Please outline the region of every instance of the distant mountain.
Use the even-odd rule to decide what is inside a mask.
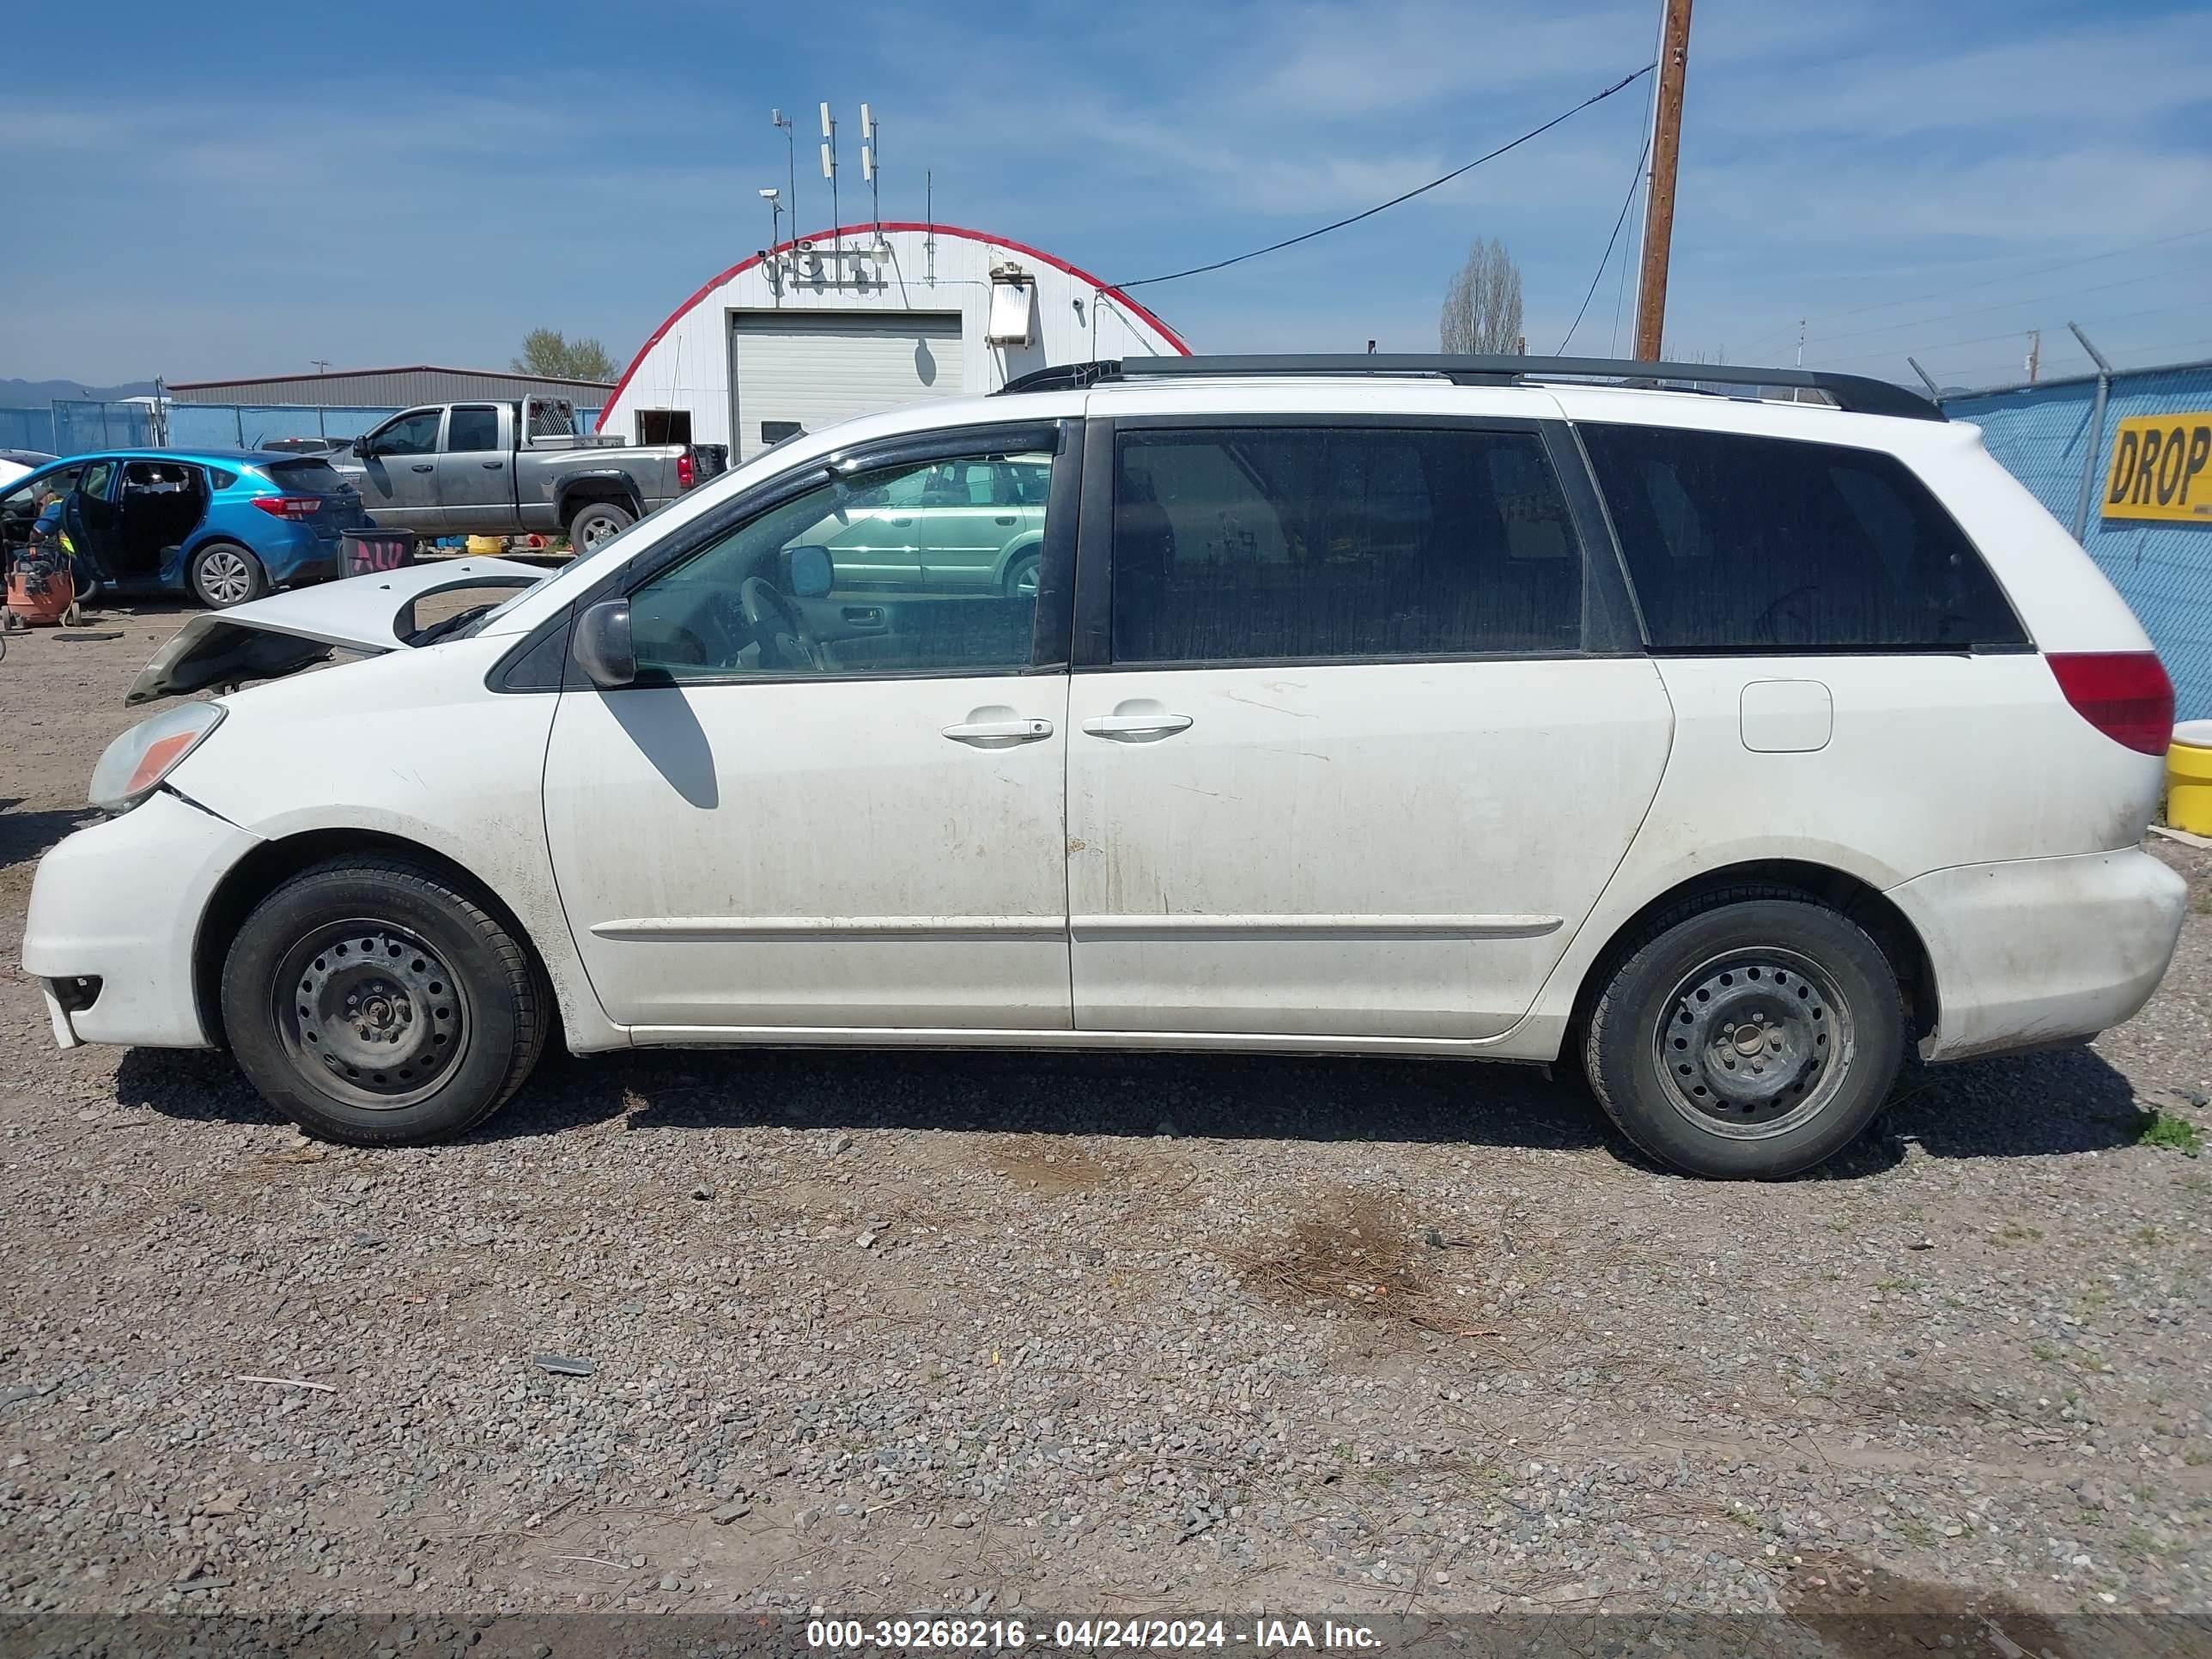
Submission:
[[[0,407],[43,407],[56,400],[86,399],[114,399],[155,394],[156,382],[150,380],[109,386],[88,386],[80,381],[60,380],[30,380],[11,378],[0,380]]]

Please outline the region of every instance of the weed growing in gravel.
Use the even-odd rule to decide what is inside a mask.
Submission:
[[[2161,1109],[2150,1109],[2140,1114],[2136,1139],[2137,1145],[2175,1150],[2193,1159],[2202,1150],[2202,1135],[2194,1122]]]
[[[2055,1346],[2043,1341],[2036,1341],[2030,1344],[2031,1356],[2039,1362],[2047,1364],[2058,1362],[2063,1356],[2063,1350]]]

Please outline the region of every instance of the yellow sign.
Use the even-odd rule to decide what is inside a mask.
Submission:
[[[2212,522],[2212,411],[2124,418],[2118,422],[2102,510],[2104,519]]]

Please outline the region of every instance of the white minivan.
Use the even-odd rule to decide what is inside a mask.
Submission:
[[[192,619],[142,675],[135,700],[282,676],[343,646],[368,659],[170,708],[116,739],[93,779],[106,820],[58,844],[39,867],[22,950],[62,1042],[227,1048],[267,1100],[312,1133],[359,1145],[417,1143],[465,1132],[520,1089],[550,1036],[581,1053],[658,1045],[886,1045],[1321,1052],[1573,1063],[1624,1133],[1656,1158],[1705,1176],[1780,1177],[1844,1147],[1876,1114],[1910,1047],[1930,1062],[2085,1038],[2135,1014],[2160,981],[2181,927],[2185,884],[2139,845],[2160,795],[2172,693],[2142,629],[2084,553],[1964,426],[1893,385],[1846,376],[1563,360],[1372,357],[1128,362],[1045,371],[989,398],[920,405],[788,441],[554,574],[489,561],[368,575]],[[1020,581],[884,553],[842,526],[920,495],[907,481],[994,470],[1030,481],[1038,559]],[[440,588],[528,583],[503,603],[417,628],[416,605]]]

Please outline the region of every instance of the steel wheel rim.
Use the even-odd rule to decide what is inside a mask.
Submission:
[[[601,515],[594,515],[585,520],[581,545],[585,550],[593,550],[616,533],[616,528],[609,520]]]
[[[1035,599],[1038,596],[1041,562],[1032,560],[1018,570],[1012,586],[1013,594],[1018,599]]]
[[[1662,1003],[1653,1036],[1653,1060],[1668,1103],[1700,1130],[1738,1139],[1762,1139],[1789,1133],[1823,1112],[1844,1085],[1854,1052],[1854,1023],[1850,1005],[1822,965],[1794,951],[1771,946],[1735,950],[1712,957],[1680,977]]]
[[[417,1103],[441,1089],[461,1066],[470,1044],[473,1024],[468,996],[438,951],[410,930],[376,919],[354,918],[315,927],[286,951],[271,987],[271,1012],[281,1042],[299,1073],[348,1105],[374,1110],[397,1109]]]
[[[220,548],[203,556],[199,566],[203,597],[220,606],[242,602],[252,591],[251,574],[240,555]]]

